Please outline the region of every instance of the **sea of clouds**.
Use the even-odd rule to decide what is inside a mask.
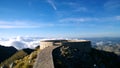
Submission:
[[[9,46],[7,47],[12,46],[19,50],[25,48],[31,48],[32,49],[38,46],[41,39],[42,40],[44,39],[40,37],[24,37],[16,36],[18,37],[7,39],[0,39],[0,45],[5,46]]]
[[[19,50],[25,48],[29,48],[33,49],[38,46],[40,45],[40,41],[43,40],[51,40],[60,39],[64,39],[69,40],[70,39],[79,40],[77,39],[84,40],[79,38],[78,39],[76,38],[51,38],[37,37],[24,37],[18,36],[16,37],[7,39],[1,38],[0,39],[0,45],[10,47],[8,46],[12,46]],[[86,40],[90,40],[92,42],[92,45],[99,45],[97,46],[102,45],[118,45],[119,44],[120,46],[120,43],[118,43],[120,40],[120,39],[114,39],[114,41],[111,37],[112,40],[108,39],[110,40],[99,39],[101,40],[93,39],[92,40],[90,39],[84,39]]]
[[[0,41],[0,45],[5,46],[7,47],[12,46],[19,50],[25,48],[29,48],[33,49],[38,46],[40,45],[40,41],[43,40],[52,40],[57,39],[55,38],[50,38],[36,37],[25,37],[17,36],[17,37],[6,39],[1,38]],[[62,39],[64,38],[56,38],[58,39]],[[66,37],[66,39],[67,39],[67,38]]]

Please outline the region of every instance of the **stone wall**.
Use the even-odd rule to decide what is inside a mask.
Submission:
[[[50,46],[61,46],[63,42],[67,42],[67,40],[44,40],[46,41],[41,41],[40,44],[40,49],[43,49]]]
[[[41,50],[47,47],[52,46],[53,46],[53,42],[47,42],[41,41],[40,44],[40,48]]]
[[[77,40],[79,41],[73,40],[71,41],[70,39],[70,41],[63,43],[62,46],[67,46],[72,48],[75,49],[79,50],[81,52],[90,52],[91,50],[91,42],[89,41],[83,41]]]

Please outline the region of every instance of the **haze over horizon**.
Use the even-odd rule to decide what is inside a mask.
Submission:
[[[0,0],[0,38],[9,38],[19,36],[25,37],[23,36],[27,36],[50,37],[120,37],[120,0]]]

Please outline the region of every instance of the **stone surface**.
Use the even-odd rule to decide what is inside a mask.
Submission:
[[[33,67],[34,68],[54,68],[54,66],[52,54],[53,49],[57,48],[57,46],[49,46],[51,47],[47,47],[44,49],[39,53],[35,63]]]

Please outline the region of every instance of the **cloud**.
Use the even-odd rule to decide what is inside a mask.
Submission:
[[[85,12],[89,10],[85,7],[80,7],[78,8],[77,8],[73,11],[78,12]]]
[[[116,18],[115,16],[116,20],[120,20],[120,16],[116,16]]]
[[[39,45],[40,45],[40,41],[43,40],[55,40],[56,38],[49,38],[37,37],[25,37],[17,36],[17,37],[6,39],[0,38],[0,45],[7,46],[7,47],[12,46],[19,50],[25,48],[32,48],[33,49]],[[56,39],[69,39],[67,38],[58,38]]]
[[[73,1],[75,2],[64,2],[61,4],[69,7],[67,8],[71,8],[71,11],[76,12],[84,12],[88,11],[87,7],[84,5],[80,3],[82,2],[77,2]]]
[[[79,6],[79,4],[74,2],[62,2],[63,5],[65,5],[73,7]]]
[[[106,44],[102,41],[98,41],[100,42],[96,42],[96,44],[97,46]]]
[[[27,48],[27,46],[24,42],[20,41],[13,41],[13,43],[12,41],[10,45],[13,45],[16,49],[20,49]]]
[[[114,10],[114,9],[118,9],[119,8],[120,10],[120,0],[107,0],[109,1],[104,4],[105,9]]]
[[[119,22],[120,20],[120,16],[114,16],[112,17],[106,17],[96,18],[92,17],[84,18],[64,18],[59,20],[59,22],[70,23],[77,23],[90,22],[114,22],[112,21],[117,22]]]
[[[47,2],[51,5],[54,10],[57,10],[56,6],[53,0],[47,0]]]
[[[7,25],[3,25],[1,26],[0,24],[0,28],[36,28],[40,26],[15,26]]]
[[[76,23],[82,22],[95,21],[100,20],[96,18],[66,18],[64,19],[59,20],[59,22],[74,22],[72,23],[76,22],[74,23],[78,22]]]
[[[36,28],[47,27],[51,27],[55,25],[50,23],[49,24],[47,23],[40,23],[36,22],[22,21],[0,21],[0,28]]]
[[[4,46],[12,46],[19,50],[19,49],[28,48],[34,48],[39,45],[39,41],[43,38],[37,37],[24,37],[16,36],[18,37],[8,39],[6,40],[2,39],[0,40],[0,44]]]

